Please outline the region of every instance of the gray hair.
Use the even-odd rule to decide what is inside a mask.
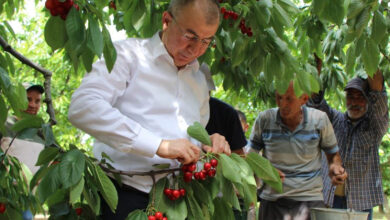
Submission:
[[[202,1],[205,3],[203,9],[204,15],[208,24],[213,24],[217,21],[220,16],[220,8],[218,0],[171,0],[169,5],[168,10],[172,15],[177,16],[180,10],[187,6],[194,4],[197,1]]]

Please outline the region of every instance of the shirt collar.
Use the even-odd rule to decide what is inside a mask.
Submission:
[[[157,59],[158,57],[163,56],[169,57],[169,59],[172,63],[174,65],[173,59],[169,54],[164,45],[160,37],[160,32],[156,32],[151,39],[150,44],[151,49],[152,51],[153,59]],[[199,63],[197,59],[195,59],[184,67],[183,69],[190,69],[195,72],[197,72],[199,69]]]

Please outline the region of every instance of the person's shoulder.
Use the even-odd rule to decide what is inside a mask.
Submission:
[[[258,118],[264,120],[275,120],[277,116],[278,108],[272,108],[265,110],[259,113]]]
[[[306,106],[305,106],[307,113],[310,116],[308,117],[320,118],[327,117],[327,114],[324,112],[315,108],[310,107]]]

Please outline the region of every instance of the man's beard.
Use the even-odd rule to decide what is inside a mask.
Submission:
[[[364,116],[367,111],[368,108],[368,104],[366,104],[365,107],[363,107],[356,105],[351,105],[347,106],[347,109],[348,117],[354,120],[358,119]],[[355,111],[357,110],[358,112]]]

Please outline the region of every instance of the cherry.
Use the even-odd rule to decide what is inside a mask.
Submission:
[[[176,199],[180,198],[180,194],[181,195],[179,190],[175,189],[174,191],[173,189],[172,196],[175,200]]]
[[[225,14],[226,10],[223,6],[221,9],[221,13],[224,14]]]
[[[162,212],[156,212],[154,216],[155,216],[156,220],[162,220],[163,216]]]
[[[115,10],[116,10],[116,6],[114,1],[110,1],[109,6],[111,8]]]
[[[195,171],[196,169],[196,163],[193,163],[188,166],[188,171],[191,172]]]
[[[210,170],[212,166],[211,165],[211,164],[207,162],[205,163],[204,164],[204,170],[206,171]]]
[[[75,209],[77,215],[80,216],[81,215],[83,211],[81,207]]]
[[[187,165],[183,165],[181,168],[182,172],[184,172],[188,171],[189,166]]]
[[[164,189],[164,194],[167,196],[171,196],[172,194],[172,190],[168,188]]]
[[[2,214],[6,211],[6,207],[5,203],[0,203],[0,213]]]
[[[207,175],[210,177],[214,177],[216,173],[216,170],[214,169],[210,169],[209,171],[208,169]]]
[[[210,162],[211,166],[215,168],[215,166],[216,168],[218,164],[218,160],[214,159],[211,159]]]
[[[199,172],[199,179],[201,180],[205,180],[206,179],[206,175],[203,171],[202,169],[202,172]]]
[[[184,182],[191,182],[192,180],[192,172],[185,172],[184,177]]]
[[[168,220],[168,218],[167,217],[163,217],[163,219],[161,220]]]
[[[185,196],[186,192],[186,190],[182,188],[183,189],[178,190],[180,191],[180,195],[183,196]]]
[[[154,216],[148,216],[148,220],[156,220],[156,217]]]
[[[200,179],[200,172],[196,172],[195,174],[194,172],[194,177],[196,180]]]

